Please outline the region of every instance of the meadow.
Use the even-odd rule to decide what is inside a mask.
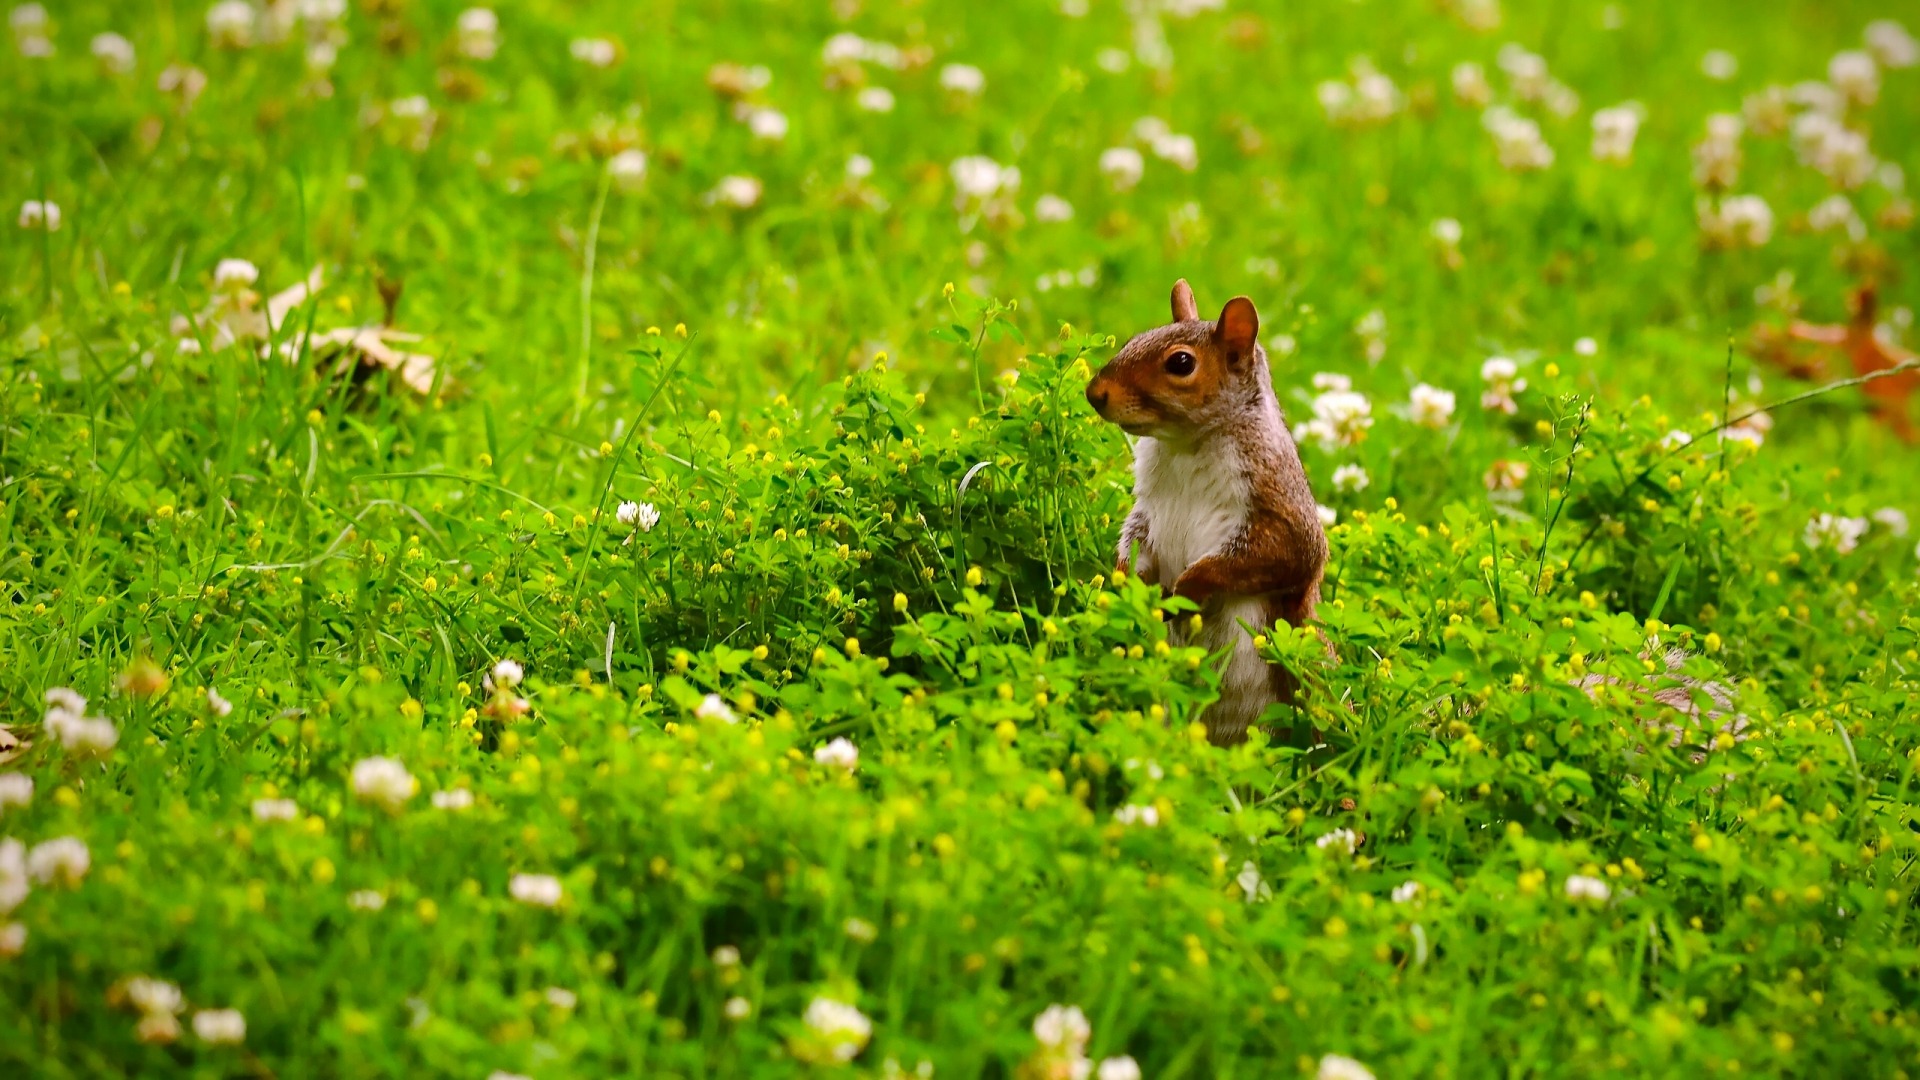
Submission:
[[[1920,1054],[1915,802],[1920,802],[1920,450],[1912,442],[1920,11],[1891,1],[1015,0],[1000,4],[386,0],[68,1],[11,8],[0,87],[0,633],[0,1073],[36,1077],[1077,1077],[1908,1076]],[[1259,639],[1307,687],[1288,736],[1216,748],[1198,718],[1219,684],[1216,660],[1168,640],[1193,607],[1114,569],[1114,539],[1131,502],[1130,439],[1087,407],[1086,382],[1130,335],[1165,322],[1173,280],[1192,281],[1204,316],[1249,295],[1332,545],[1317,623]]]

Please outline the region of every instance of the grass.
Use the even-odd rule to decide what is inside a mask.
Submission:
[[[1920,636],[1913,458],[1848,386],[1814,395],[1750,354],[1747,330],[1788,316],[1843,323],[1848,288],[1876,279],[1890,339],[1911,338],[1912,198],[1887,173],[1847,190],[1863,232],[1819,232],[1808,215],[1835,187],[1781,136],[1746,133],[1735,193],[1764,197],[1775,221],[1763,245],[1706,244],[1691,171],[1707,118],[1772,85],[1819,79],[1879,12],[1859,3],[1515,4],[1486,32],[1468,3],[1241,4],[1180,19],[1150,3],[1064,16],[1056,5],[502,5],[493,57],[462,55],[455,2],[372,0],[223,49],[198,6],[61,5],[0,71],[0,197],[58,204],[59,229],[20,227],[0,249],[0,722],[0,1064],[28,1076],[1074,1075],[1223,1076],[1488,1075],[1903,1075],[1920,1043],[1914,883]],[[1312,688],[1292,742],[1211,748],[1195,720],[1217,681],[1208,658],[1166,640],[1191,610],[1109,567],[1129,495],[1127,440],[1084,406],[1084,382],[1127,335],[1161,322],[1177,275],[1209,313],[1235,292],[1256,299],[1282,402],[1298,425],[1345,375],[1372,421],[1302,445],[1315,494],[1337,516],[1319,625],[1263,641]],[[1881,160],[1915,173],[1916,70],[1884,69],[1878,100],[1843,112]],[[1481,63],[1494,99],[1537,121],[1554,164],[1512,173],[1451,72]],[[1333,123],[1315,97],[1364,55],[1395,84],[1399,107],[1379,124]],[[1580,100],[1567,116],[1520,96],[1495,57],[1507,41],[1531,48]],[[1591,113],[1632,100],[1645,107],[1630,163],[1593,160]],[[973,154],[1019,169],[1017,186],[967,198],[952,163]],[[838,32],[899,46],[903,64],[822,61]],[[1756,406],[1786,401],[1759,445],[1717,434]],[[1194,169],[1156,153],[1144,116],[1193,137]],[[326,284],[269,323],[256,313],[318,265]],[[131,71],[107,72],[88,42],[111,29],[134,46]],[[385,326],[420,337],[346,348],[326,331]],[[158,86],[176,63],[207,77],[192,104]],[[1109,147],[1142,150],[1138,184],[1117,190]],[[1453,392],[1452,412],[1420,422],[1418,384]],[[572,59],[574,40],[614,41],[612,67]],[[762,183],[751,208],[716,197],[730,175]],[[946,63],[977,65],[983,91],[944,87]],[[416,355],[413,385],[380,364],[383,348]],[[752,109],[778,110],[784,136],[755,137]],[[1738,58],[1725,82],[1701,73],[1710,48]],[[891,112],[860,109],[861,87],[890,90]],[[1041,194],[1071,203],[1070,220],[1041,220]]]

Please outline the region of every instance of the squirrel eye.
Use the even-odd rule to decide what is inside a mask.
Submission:
[[[1169,355],[1165,361],[1165,369],[1169,374],[1180,377],[1191,375],[1195,370],[1197,363],[1196,358],[1192,352],[1185,350],[1178,350]]]

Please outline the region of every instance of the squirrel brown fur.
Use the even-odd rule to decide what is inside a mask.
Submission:
[[[1300,458],[1272,386],[1267,355],[1258,342],[1259,318],[1253,302],[1242,295],[1227,302],[1217,320],[1200,320],[1192,289],[1181,279],[1172,289],[1172,323],[1134,336],[1091,381],[1085,395],[1098,414],[1135,436],[1135,503],[1120,533],[1117,567],[1199,605],[1203,622],[1197,635],[1175,625],[1173,639],[1228,653],[1218,700],[1204,713],[1210,739],[1219,745],[1238,743],[1271,702],[1293,703],[1298,683],[1282,666],[1265,664],[1253,645],[1252,636],[1281,621],[1297,627],[1313,617],[1328,552],[1327,539]]]

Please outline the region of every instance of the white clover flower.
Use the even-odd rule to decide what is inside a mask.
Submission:
[[[1295,436],[1303,441],[1313,441],[1328,451],[1355,444],[1364,438],[1366,429],[1372,425],[1371,402],[1363,395],[1349,390],[1332,390],[1316,396],[1311,403],[1313,418],[1296,427]]]
[[[741,962],[741,955],[737,947],[730,945],[724,945],[715,948],[711,955],[711,959],[715,966],[723,968],[737,967]]]
[[[1697,215],[1703,239],[1709,246],[1723,248],[1747,247],[1756,248],[1765,245],[1771,238],[1774,222],[1772,211],[1764,199],[1756,195],[1729,196],[1716,204],[1703,197],[1697,204]]]
[[[45,34],[48,30],[48,17],[44,6],[39,3],[25,3],[15,6],[9,13],[10,28],[17,34],[25,35],[34,34]]]
[[[230,715],[233,709],[232,703],[212,687],[208,687],[205,692],[205,696],[209,711],[216,717],[224,718]]]
[[[1583,336],[1575,340],[1573,347],[1574,353],[1582,357],[1592,357],[1598,354],[1599,344],[1593,337]]]
[[[1810,228],[1821,233],[1840,231],[1845,233],[1851,239],[1857,241],[1864,238],[1867,232],[1865,224],[1851,202],[1844,194],[1833,194],[1814,206],[1808,213],[1807,220]]]
[[[8,915],[24,901],[31,891],[29,880],[25,847],[19,840],[10,837],[0,840],[0,916]]]
[[[543,997],[549,1006],[565,1011],[570,1011],[576,1008],[578,1004],[578,995],[565,988],[557,986],[549,986],[543,993]]]
[[[558,878],[550,875],[520,873],[512,876],[509,882],[509,894],[515,901],[532,906],[556,908],[563,898],[563,887]]]
[[[1005,190],[1009,191],[1017,189],[1020,176],[1018,169],[1001,165],[992,159],[981,155],[972,155],[957,159],[950,165],[949,172],[956,189],[958,201],[964,204],[983,201]]]
[[[1675,449],[1689,445],[1693,441],[1691,435],[1683,430],[1676,429],[1668,432],[1661,440],[1661,447],[1668,449]]]
[[[1392,901],[1397,904],[1404,904],[1412,902],[1420,897],[1425,887],[1420,881],[1409,880],[1394,888],[1391,894]]]
[[[896,103],[894,92],[884,87],[875,85],[862,88],[855,96],[855,103],[861,110],[874,113],[889,113],[894,110]]]
[[[90,52],[99,63],[102,70],[111,75],[123,75],[132,71],[136,62],[135,48],[127,38],[115,32],[104,32],[94,36],[90,43]]]
[[[25,230],[55,232],[60,228],[62,217],[61,210],[58,204],[50,201],[29,200],[22,203],[17,220],[18,227]]]
[[[1722,49],[1713,49],[1703,55],[1700,66],[1701,71],[1707,78],[1717,81],[1727,81],[1733,78],[1738,71],[1738,61],[1732,53]]]
[[[483,61],[493,59],[497,52],[499,23],[496,13],[490,9],[476,7],[462,11],[457,20],[456,49],[461,56],[469,59]]]
[[[940,86],[953,93],[969,96],[979,95],[984,89],[985,77],[979,68],[968,64],[950,63],[942,67],[939,74]]]
[[[1511,80],[1515,95],[1523,100],[1536,101],[1544,99],[1551,79],[1548,65],[1544,58],[1516,43],[1509,42],[1500,48],[1496,56],[1496,64]]]
[[[831,741],[817,748],[813,756],[818,763],[852,772],[858,767],[859,751],[855,744],[844,737],[837,737]]]
[[[85,843],[76,837],[67,836],[46,841],[34,846],[26,855],[27,875],[40,884],[59,884],[71,887],[79,884],[90,868],[90,853]]]
[[[205,89],[208,79],[203,71],[190,65],[173,64],[162,70],[157,81],[157,87],[162,93],[177,98],[182,108],[189,108]]]
[[[842,930],[849,939],[864,944],[872,943],[877,937],[877,929],[871,922],[857,917],[850,917],[843,922]]]
[[[1457,247],[1463,238],[1463,229],[1460,222],[1456,219],[1448,217],[1437,219],[1430,225],[1429,232],[1434,241],[1443,247],[1450,248]]]
[[[489,1073],[486,1080],[532,1080],[532,1078],[524,1075],[495,1069]]]
[[[236,294],[246,290],[258,281],[259,271],[256,265],[246,259],[224,258],[217,263],[213,277],[213,288],[217,293]]]
[[[1870,515],[1872,520],[1885,528],[1896,538],[1904,537],[1909,533],[1909,518],[1902,510],[1892,507],[1887,507],[1875,511]]]
[[[738,718],[733,709],[717,694],[707,694],[694,711],[695,716],[704,720],[719,720],[730,724],[737,722]]]
[[[106,754],[117,744],[118,730],[110,720],[85,716],[87,702],[83,697],[66,688],[54,688],[47,691],[45,697],[48,707],[43,719],[43,726],[64,748],[77,754]]]
[[[1880,89],[1879,67],[1871,54],[1865,51],[1849,50],[1838,53],[1829,61],[1827,81],[1849,101],[1860,106],[1872,105],[1877,101]]]
[[[789,130],[789,121],[785,114],[770,108],[755,108],[746,113],[745,122],[754,138],[762,141],[777,142],[785,139]]]
[[[1644,111],[1636,101],[1598,110],[1592,117],[1592,156],[1597,160],[1624,164],[1631,161],[1635,142]]]
[[[872,1022],[853,1005],[822,997],[815,997],[810,1003],[804,1015],[804,1023],[821,1041],[829,1060],[842,1063],[849,1062],[861,1052],[870,1040],[872,1032]]]
[[[483,682],[488,690],[517,687],[525,679],[525,670],[522,664],[512,659],[499,659],[492,667]]]
[[[1332,478],[1333,487],[1338,492],[1352,494],[1363,490],[1370,485],[1370,478],[1364,467],[1354,464],[1339,466],[1334,472]]]
[[[245,0],[222,0],[209,9],[206,16],[206,24],[209,36],[216,47],[234,49],[244,48],[252,44],[257,16],[253,6]]]
[[[1515,172],[1538,171],[1550,167],[1556,158],[1554,152],[1544,141],[1537,123],[1516,113],[1504,106],[1493,106],[1484,111],[1481,124],[1494,139],[1501,167]]]
[[[652,504],[623,501],[616,510],[616,518],[622,524],[637,528],[644,532],[650,532],[659,520],[659,513]]]
[[[1491,493],[1498,495],[1519,492],[1524,485],[1530,473],[1530,466],[1526,462],[1501,459],[1495,461],[1483,477],[1483,486]]]
[[[619,52],[618,46],[612,41],[604,38],[576,38],[569,43],[569,53],[574,60],[596,68],[609,68],[618,60]]]
[[[167,981],[144,976],[136,976],[126,981],[125,988],[128,999],[139,1012],[149,1016],[178,1014],[184,1007],[184,997],[178,985]]]
[[[1610,888],[1604,880],[1594,877],[1582,875],[1570,875],[1564,882],[1564,893],[1570,900],[1604,902],[1610,898],[1611,892]]]
[[[829,66],[837,66],[861,62],[865,57],[868,43],[858,35],[850,32],[841,32],[830,37],[822,48],[822,61]]]
[[[620,152],[608,160],[607,167],[610,179],[614,186],[624,193],[634,193],[641,189],[647,174],[648,158],[644,151],[631,148]]]
[[[1317,391],[1325,392],[1330,391],[1346,392],[1352,390],[1352,381],[1350,376],[1341,373],[1327,372],[1316,372],[1311,379],[1311,386]]]
[[[431,797],[431,804],[434,808],[451,811],[463,811],[472,807],[474,803],[474,797],[470,789],[462,788],[454,788],[434,792]]]
[[[1463,62],[1454,66],[1450,76],[1453,93],[1461,104],[1471,108],[1484,108],[1491,102],[1492,92],[1483,68],[1479,63]]]
[[[0,957],[17,957],[24,949],[28,935],[26,925],[19,923],[0,923]]]
[[[244,1041],[246,1033],[246,1024],[243,1014],[232,1008],[195,1011],[192,1018],[192,1029],[199,1039],[211,1045],[234,1045]]]
[[[1051,1005],[1035,1018],[1032,1027],[1034,1037],[1044,1048],[1078,1057],[1084,1053],[1084,1048],[1091,1036],[1091,1028],[1083,1011],[1077,1006],[1063,1006],[1057,1003]]]
[[[1318,837],[1315,842],[1317,848],[1339,853],[1352,854],[1358,846],[1359,838],[1353,830],[1345,828],[1338,828]]]
[[[1338,522],[1338,512],[1333,508],[1320,504],[1316,504],[1316,514],[1323,528],[1330,528]]]
[[[752,1002],[743,997],[735,996],[728,999],[723,1006],[723,1013],[727,1019],[737,1022],[743,1021],[751,1017],[753,1010]]]
[[[294,800],[285,798],[261,798],[254,801],[251,807],[252,815],[257,822],[274,822],[295,820],[299,813],[298,805]]]
[[[748,209],[758,204],[763,194],[763,185],[757,178],[741,175],[730,175],[722,178],[705,199],[709,202],[737,209]]]
[[[1812,519],[1803,531],[1802,540],[1811,550],[1830,546],[1837,554],[1846,555],[1856,549],[1859,541],[1869,530],[1869,521],[1865,518],[1839,516],[1823,512]]]
[[[1166,133],[1152,140],[1150,146],[1155,156],[1172,164],[1186,172],[1195,172],[1198,164],[1196,141],[1189,135],[1174,133]]]
[[[1117,192],[1129,191],[1138,184],[1144,173],[1144,159],[1138,150],[1131,147],[1120,146],[1106,149],[1099,155],[1098,168]]]
[[[1145,827],[1157,827],[1160,821],[1158,810],[1153,804],[1128,804],[1115,811],[1113,817],[1116,822],[1125,825],[1139,825]]]
[[[398,760],[376,756],[357,761],[351,771],[350,782],[355,796],[363,801],[377,805],[390,812],[398,812],[417,791],[418,782]]]
[[[31,802],[34,790],[34,782],[31,776],[16,772],[0,772],[0,812],[4,812],[10,806],[27,807]]]
[[[347,903],[350,908],[357,911],[378,912],[386,906],[386,898],[384,894],[375,890],[356,890],[348,895]]]
[[[1142,1076],[1141,1068],[1131,1056],[1118,1056],[1101,1060],[1095,1071],[1096,1080],[1141,1080]]]
[[[845,175],[849,181],[863,181],[871,177],[874,171],[874,164],[871,158],[866,155],[856,153],[849,157],[845,166]]]
[[[1037,221],[1045,223],[1057,223],[1071,220],[1074,215],[1073,207],[1065,198],[1051,194],[1043,194],[1036,201],[1034,208],[1034,216]]]
[[[1319,1061],[1315,1080],[1375,1080],[1374,1074],[1358,1061],[1348,1057],[1331,1053],[1323,1056]]]
[[[1420,383],[1411,390],[1409,405],[1409,418],[1415,425],[1435,429],[1445,428],[1456,409],[1456,396],[1453,392],[1440,389],[1425,383]]]
[[[1891,69],[1909,68],[1920,62],[1920,45],[1900,22],[1889,19],[1879,19],[1871,22],[1865,27],[1864,38],[1868,50],[1880,66]]]

